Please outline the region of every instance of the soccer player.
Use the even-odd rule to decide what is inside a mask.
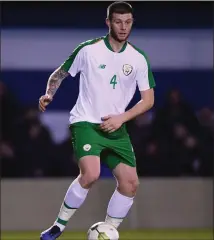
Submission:
[[[85,200],[92,185],[99,177],[100,173],[100,161],[106,164],[111,170],[117,181],[117,186],[109,202],[105,221],[118,228],[132,206],[139,182],[136,169],[136,163],[135,156],[129,136],[126,130],[125,123],[130,120],[152,108],[154,101],[154,90],[155,83],[148,59],[142,51],[127,41],[131,31],[133,23],[133,10],[131,5],[125,2],[114,2],[108,7],[106,23],[109,29],[109,33],[105,36],[81,43],[64,63],[52,73],[48,81],[45,95],[40,97],[39,104],[39,108],[43,113],[46,109],[47,105],[52,101],[55,94],[61,83],[69,74],[73,77],[80,72],[80,86],[79,95],[76,103],[70,113],[69,121],[73,147],[78,163],[80,170],[80,174],[71,184],[68,189],[62,204],[58,215],[55,221],[51,227],[41,233],[41,240],[54,240],[59,237],[64,230],[69,220],[80,207]],[[134,107],[127,111],[125,110],[136,90],[137,85],[141,95],[141,99]],[[100,155],[103,150],[107,152],[100,160]]]

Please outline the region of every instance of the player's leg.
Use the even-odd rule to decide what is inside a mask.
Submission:
[[[87,196],[88,192],[90,188],[93,184],[99,177],[100,173],[100,158],[97,156],[83,156],[79,161],[80,174],[71,184],[68,189],[62,204],[57,218],[53,225],[48,229],[41,233],[41,240],[54,240],[59,237],[65,228],[70,219],[74,214],[81,206],[85,200]]]
[[[62,232],[70,219],[74,214],[78,208],[80,208],[87,196],[88,192],[90,188],[93,184],[99,177],[100,173],[100,158],[97,156],[83,156],[79,161],[80,174],[79,175],[71,184],[68,189],[61,207],[57,220],[56,220],[54,225],[57,225],[60,229]]]
[[[76,211],[82,204],[86,198],[89,190],[92,185],[98,178],[100,174],[100,160],[99,156],[102,149],[98,143],[100,139],[96,139],[96,135],[93,128],[89,124],[85,123],[79,123],[74,125],[73,125],[71,129],[73,146],[76,157],[78,160],[78,164],[80,171],[79,175],[71,184],[68,189],[64,199],[57,218],[53,225],[48,229],[41,234],[41,240],[54,240],[61,234],[69,220],[73,216]]]
[[[111,147],[112,150],[104,160],[112,171],[115,177],[117,182],[117,186],[109,202],[107,210],[106,222],[110,223],[118,228],[121,223],[128,213],[133,203],[136,193],[139,182],[136,169],[136,165],[134,152],[129,138],[130,137],[126,136],[116,141],[111,142],[112,146]]]
[[[134,200],[139,182],[135,167],[132,167],[123,163],[119,163],[115,169],[114,168],[113,173],[117,181],[117,187],[114,192],[110,200],[108,205],[106,219],[105,221],[114,225],[117,229],[123,220],[127,215],[134,201]]]

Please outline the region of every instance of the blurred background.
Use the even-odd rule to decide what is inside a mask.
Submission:
[[[135,12],[135,23],[129,40],[148,55],[156,82],[155,97],[155,105],[152,110],[128,123],[127,127],[136,153],[138,172],[142,182],[142,202],[140,190],[137,206],[132,211],[129,219],[123,225],[125,229],[158,228],[211,228],[213,223],[212,210],[212,191],[214,132],[213,76],[213,15],[212,2],[131,2]],[[78,169],[70,140],[68,125],[69,112],[77,100],[79,82],[78,75],[74,78],[69,76],[62,84],[46,113],[40,114],[37,107],[39,97],[44,94],[48,77],[71,53],[78,43],[104,35],[109,31],[105,25],[106,9],[111,2],[81,2],[1,2],[1,67],[0,90],[1,107],[0,120],[1,127],[0,146],[2,189],[2,230],[39,230],[52,223],[57,213],[63,197],[72,177],[77,177]],[[93,195],[76,219],[72,229],[86,228],[104,216],[106,205],[97,210],[93,206]],[[107,203],[114,187],[114,181],[110,171],[102,165],[101,181],[93,191],[100,199],[100,194],[107,199],[102,201]],[[29,215],[22,221],[17,220],[23,212],[23,207],[36,215],[29,222]],[[31,202],[38,197],[38,191],[42,199],[37,208],[32,209]],[[139,92],[137,91],[128,108],[132,107],[139,99]],[[83,222],[84,210],[89,213]],[[172,215],[172,203],[177,206]],[[159,197],[158,203],[154,201],[154,195]],[[104,185],[106,190],[104,195],[102,191]],[[136,209],[142,209],[139,214]]]

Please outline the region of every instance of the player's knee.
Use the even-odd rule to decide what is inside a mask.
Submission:
[[[127,183],[128,192],[133,196],[136,194],[139,184],[139,180],[137,179],[133,180],[129,180]]]
[[[100,174],[99,172],[88,172],[84,173],[82,176],[81,174],[80,180],[82,187],[86,188],[90,188],[98,179]]]
[[[138,178],[137,180],[135,180],[131,183],[132,187],[132,191],[135,195],[136,193],[140,183]]]
[[[118,187],[119,191],[123,194],[127,196],[131,197],[135,196],[139,185],[139,181],[138,179],[132,180],[134,179],[127,179],[127,181],[122,183],[123,184],[119,184]]]

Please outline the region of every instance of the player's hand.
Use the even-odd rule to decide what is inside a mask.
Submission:
[[[124,122],[122,115],[111,115],[103,117],[102,118],[103,123],[100,124],[100,126],[103,131],[111,133],[115,131],[121,127]]]
[[[46,110],[46,106],[52,101],[52,97],[48,95],[44,95],[40,97],[39,102],[39,110],[43,112]]]

